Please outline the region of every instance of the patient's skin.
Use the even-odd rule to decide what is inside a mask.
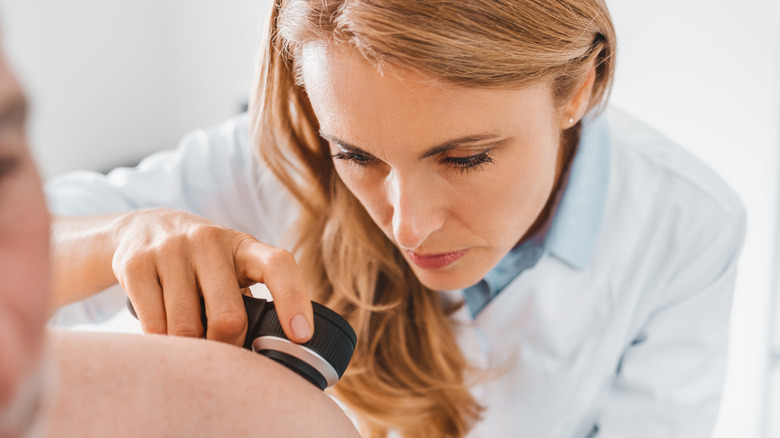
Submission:
[[[35,414],[40,385],[36,384],[45,325],[49,295],[49,221],[39,176],[27,145],[25,126],[27,104],[21,89],[5,62],[0,51],[0,437],[13,437],[25,432]]]
[[[62,331],[52,331],[50,339],[59,376],[48,421],[48,437],[131,437],[154,436],[214,437],[358,437],[358,433],[338,405],[316,387],[286,368],[259,354],[214,341],[153,335],[128,335]]]

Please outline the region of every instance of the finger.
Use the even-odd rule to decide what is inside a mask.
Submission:
[[[194,269],[205,303],[208,328],[206,334],[208,339],[224,342],[243,347],[247,331],[247,316],[233,263],[232,256],[229,251],[201,251],[195,257]]]
[[[144,267],[123,272],[119,283],[125,290],[131,302],[144,333],[151,334],[167,334],[167,324],[162,291],[156,271],[151,268]]]
[[[203,336],[203,325],[201,321],[201,308],[197,283],[188,259],[184,257],[168,257],[159,263],[158,270],[162,290],[167,321],[167,334],[177,336],[198,338]]]
[[[305,286],[301,272],[294,258],[289,252],[275,248],[252,239],[245,239],[241,244],[236,252],[236,262],[240,274],[254,281],[265,283],[274,299],[274,303],[280,323],[287,337],[296,342],[307,342],[313,334],[313,312],[310,298]]]

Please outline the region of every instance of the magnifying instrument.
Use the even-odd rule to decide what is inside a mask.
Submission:
[[[318,303],[312,302],[314,318],[314,334],[310,340],[301,344],[290,341],[285,335],[278,318],[273,302],[244,295],[242,295],[247,315],[248,324],[247,335],[243,347],[273,359],[295,372],[322,390],[335,385],[344,373],[353,355],[357,340],[356,334],[350,324],[337,313]],[[204,329],[204,337],[208,329],[205,307],[205,303],[201,297],[201,316]],[[127,306],[131,314],[138,319],[132,304],[128,298]]]

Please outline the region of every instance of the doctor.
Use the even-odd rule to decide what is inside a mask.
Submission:
[[[349,408],[366,436],[405,436],[662,437],[708,437],[717,415],[726,358],[730,304],[745,220],[740,201],[716,175],[673,143],[627,115],[605,107],[614,69],[616,41],[608,10],[602,0],[466,2],[276,0],[252,113],[186,137],[178,149],[150,156],[134,169],[118,169],[105,176],[80,172],[49,182],[48,197],[55,217],[55,296],[60,304],[82,300],[118,282],[136,306],[145,332],[201,337],[197,296],[205,298],[210,338],[239,344],[246,330],[239,297],[253,282],[264,282],[275,299],[287,335],[298,342],[311,337],[310,296],[345,315],[360,337],[353,363],[333,393]],[[61,315],[62,322],[76,314],[107,314],[121,307],[124,294],[110,293],[86,300]]]

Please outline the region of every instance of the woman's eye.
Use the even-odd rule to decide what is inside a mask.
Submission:
[[[489,150],[476,155],[465,157],[448,157],[443,159],[444,163],[464,173],[469,171],[481,169],[484,165],[489,164],[494,162],[493,158],[488,154]]]
[[[441,159],[441,163],[448,167],[453,168],[463,173],[481,169],[484,165],[489,164],[494,162],[493,158],[489,155],[490,150],[475,155],[464,157],[446,157]],[[367,166],[372,164],[377,161],[373,156],[345,150],[339,152],[331,155],[333,159],[346,161],[363,166]]]
[[[372,157],[357,153],[344,151],[342,151],[335,154],[332,154],[332,158],[336,159],[341,160],[349,161],[354,163],[364,165],[369,164],[373,161]]]

